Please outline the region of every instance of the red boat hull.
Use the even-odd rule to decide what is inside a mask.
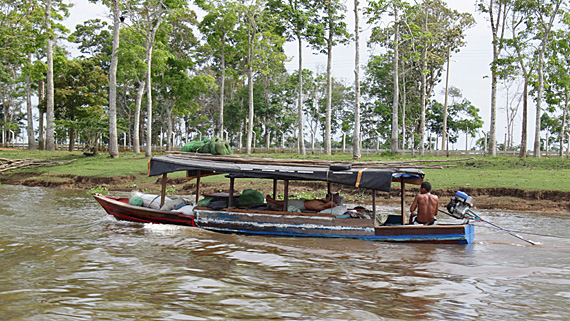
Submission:
[[[141,223],[152,223],[169,224],[182,225],[196,227],[194,217],[193,215],[188,215],[178,212],[157,210],[139,206],[134,206],[129,204],[128,199],[124,198],[116,198],[105,196],[98,194],[93,194],[94,198],[98,201],[108,214],[113,216],[119,220],[129,221]]]

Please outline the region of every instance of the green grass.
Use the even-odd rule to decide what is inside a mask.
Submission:
[[[529,158],[523,159],[503,157],[478,157],[473,159],[453,162],[449,162],[447,158],[375,155],[363,156],[363,161],[430,161],[425,163],[418,162],[417,165],[433,165],[452,166],[441,169],[422,169],[426,174],[425,179],[431,182],[435,189],[442,188],[457,188],[461,187],[486,188],[492,187],[513,188],[532,190],[549,190],[570,191],[570,160],[565,158]],[[133,184],[141,185],[145,183],[156,181],[156,177],[150,178],[146,177],[148,160],[141,154],[135,156],[131,153],[122,153],[118,159],[111,159],[106,153],[87,158],[78,152],[63,152],[0,150],[0,158],[18,159],[26,158],[52,160],[76,160],[68,164],[24,170],[28,172],[36,172],[51,176],[70,175],[104,177],[122,177],[132,175],[137,176]],[[340,161],[352,161],[352,155],[311,155],[303,156],[295,154],[257,154],[251,156],[287,159],[312,159]],[[223,175],[204,177],[203,182],[217,183],[226,181]],[[184,177],[184,172],[170,174],[169,177]],[[0,175],[9,175],[13,173]]]

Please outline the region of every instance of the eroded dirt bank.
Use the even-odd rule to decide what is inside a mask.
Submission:
[[[517,211],[559,213],[570,213],[570,192],[526,190],[513,188],[477,188],[465,187],[459,189],[474,197],[475,208],[484,209],[501,209]],[[68,175],[54,176],[47,177],[31,173],[27,174],[7,175],[0,176],[0,183],[5,184],[62,188],[87,189],[100,186],[112,191],[129,191],[135,189],[157,192],[160,179],[147,179],[143,182],[134,175],[118,177],[99,177]],[[370,193],[359,189],[333,184],[332,190],[344,195],[345,202],[358,203],[368,203],[371,199]],[[301,182],[290,182],[290,194],[303,193],[309,195],[323,195],[326,187],[323,183]],[[168,185],[173,193],[180,194],[193,194],[196,188],[195,183],[182,178],[168,179]],[[264,194],[271,194],[273,189],[271,181],[257,181],[236,180],[236,190],[240,191],[247,188],[259,190]],[[396,206],[400,204],[400,190],[389,193],[378,193],[377,201],[379,205],[383,204]],[[229,188],[228,184],[219,184],[204,182],[201,185],[201,193],[207,193],[225,191]],[[434,189],[432,193],[440,196],[440,206],[445,206],[449,200],[455,193],[457,189]],[[406,194],[406,206],[410,205],[419,189],[417,186],[408,186]],[[278,193],[283,193],[281,183],[278,187]]]

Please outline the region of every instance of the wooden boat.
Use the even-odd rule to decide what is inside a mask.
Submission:
[[[404,194],[406,184],[420,185],[425,174],[420,170],[413,168],[379,168],[362,163],[354,164],[302,164],[294,160],[287,160],[266,162],[248,158],[232,157],[228,161],[227,157],[167,155],[153,158],[149,161],[149,176],[162,175],[161,205],[165,203],[165,197],[167,174],[178,171],[186,171],[187,179],[197,179],[196,195],[200,195],[200,177],[217,174],[226,174],[229,179],[229,190],[227,194],[227,207],[220,209],[195,206],[190,213],[175,211],[154,209],[129,204],[129,198],[115,198],[94,193],[95,198],[109,214],[117,219],[136,222],[184,225],[217,232],[272,236],[304,237],[348,238],[379,241],[404,242],[468,244],[474,241],[474,226],[469,224],[406,225]],[[372,191],[372,218],[353,218],[346,215],[336,215],[331,212],[290,212],[288,192],[290,181],[318,181],[325,182],[330,193],[332,183],[352,186]],[[283,181],[284,191],[283,210],[270,209],[240,208],[234,206],[236,198],[234,188],[235,179],[253,179],[273,179],[273,195],[276,196],[278,181]],[[382,225],[377,218],[376,200],[377,191],[389,192],[393,182],[399,183],[401,190],[401,216],[397,216],[397,223],[391,216],[389,225]]]

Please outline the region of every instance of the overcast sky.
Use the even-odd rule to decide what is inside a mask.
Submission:
[[[489,65],[492,59],[491,33],[489,23],[486,16],[476,11],[475,0],[447,0],[448,6],[461,12],[470,12],[476,20],[476,25],[466,32],[466,39],[467,45],[458,53],[452,54],[450,66],[450,85],[459,88],[467,99],[480,109],[480,114],[484,121],[483,130],[489,131],[490,117],[490,96],[491,90]],[[71,0],[74,5],[66,24],[70,30],[83,21],[96,18],[106,19],[109,13],[108,9],[100,4],[94,5],[85,0]],[[354,46],[338,46],[333,49],[333,73],[336,78],[345,78],[349,84],[354,81]],[[504,143],[506,128],[505,96],[500,93],[497,100],[497,143]],[[323,55],[314,55],[309,48],[304,48],[304,68],[316,71],[325,71],[327,58]],[[370,33],[368,26],[364,24],[365,18],[361,17],[361,27],[365,28],[361,35],[361,73],[369,55],[380,53],[380,48],[367,48],[366,43]],[[534,141],[534,129],[535,109],[533,100],[529,98],[528,148],[532,149]],[[298,51],[296,42],[287,44],[285,49],[288,56],[293,59],[285,65],[291,71],[296,70],[298,65],[296,55]],[[522,118],[518,112],[514,130],[514,144],[520,144]],[[354,32],[354,21],[353,2],[348,1],[347,20],[349,31]],[[435,97],[443,103],[443,96],[442,91],[445,85],[444,79],[435,90]],[[465,136],[462,136],[454,147],[458,149],[465,149]],[[469,148],[473,147],[476,139],[482,136],[481,132],[475,139],[469,139]]]

